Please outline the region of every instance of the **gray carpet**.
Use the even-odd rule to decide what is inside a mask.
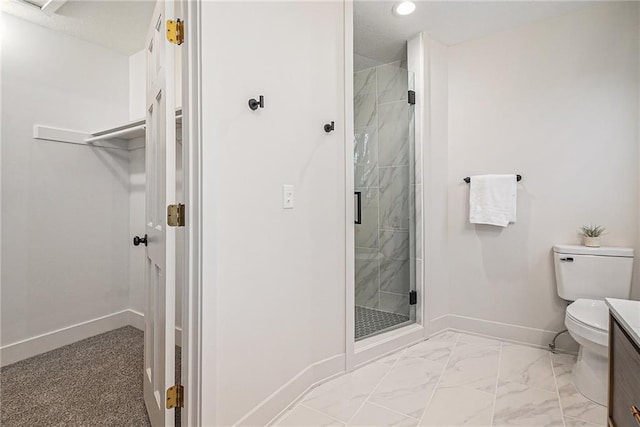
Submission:
[[[101,334],[2,368],[0,372],[0,425],[7,427],[30,426],[150,426],[143,399],[143,332],[128,326]],[[176,347],[176,375],[179,379],[180,365],[180,347]]]

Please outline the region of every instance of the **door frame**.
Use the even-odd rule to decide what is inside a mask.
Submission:
[[[202,317],[201,299],[202,291],[201,268],[201,166],[200,162],[201,156],[201,56],[200,52],[201,40],[201,1],[181,0],[181,12],[185,29],[185,41],[182,47],[182,103],[183,115],[182,138],[184,185],[184,201],[186,208],[184,249],[183,290],[182,301],[181,382],[184,387],[184,407],[181,412],[181,422],[183,426],[201,426],[202,401],[201,403],[202,363],[201,357]]]
[[[346,328],[345,335],[345,372],[351,372],[355,367],[355,221],[355,212],[354,193],[355,187],[353,153],[354,123],[354,86],[353,82],[354,68],[354,15],[353,11],[354,5],[354,0],[345,0],[344,5],[344,98],[344,106],[345,176],[345,255],[345,324]]]
[[[384,355],[428,338],[429,334],[426,312],[427,278],[425,274],[427,252],[426,230],[429,225],[424,220],[424,201],[420,220],[423,224],[421,240],[423,247],[422,281],[419,289],[415,323],[375,336],[356,345],[355,340],[355,231],[354,196],[355,187],[353,158],[354,122],[354,87],[353,83],[354,67],[354,23],[353,0],[345,0],[344,27],[344,77],[345,97],[344,101],[345,115],[345,215],[346,224],[345,247],[345,314],[345,372],[351,372],[358,367]],[[425,94],[428,89],[424,87],[425,75],[428,71],[423,69],[425,62],[425,50],[420,38],[420,44],[412,47],[412,54],[419,67],[413,70],[416,79],[415,142],[422,145],[421,153],[425,153],[428,149],[423,127],[425,122],[424,116]],[[422,183],[426,188],[424,154],[422,154]],[[423,198],[431,193],[428,187],[423,193]]]

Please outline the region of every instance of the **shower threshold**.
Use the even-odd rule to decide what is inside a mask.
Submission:
[[[392,330],[411,323],[409,316],[368,308],[360,306],[355,306],[355,339],[356,341]]]

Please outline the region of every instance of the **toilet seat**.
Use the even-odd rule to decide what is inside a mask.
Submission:
[[[589,343],[596,344],[606,348],[608,345],[609,311],[604,301],[600,300],[586,299],[578,299],[567,307],[565,320],[565,324],[572,335],[580,344],[585,345]],[[586,343],[580,342],[584,340]]]
[[[584,324],[589,327],[605,332],[608,332],[609,320],[609,310],[604,301],[591,299],[578,299],[567,307],[567,314],[575,320]]]

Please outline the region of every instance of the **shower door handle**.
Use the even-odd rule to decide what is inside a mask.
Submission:
[[[361,191],[357,191],[353,193],[356,198],[356,211],[355,224],[362,224],[362,195]]]

